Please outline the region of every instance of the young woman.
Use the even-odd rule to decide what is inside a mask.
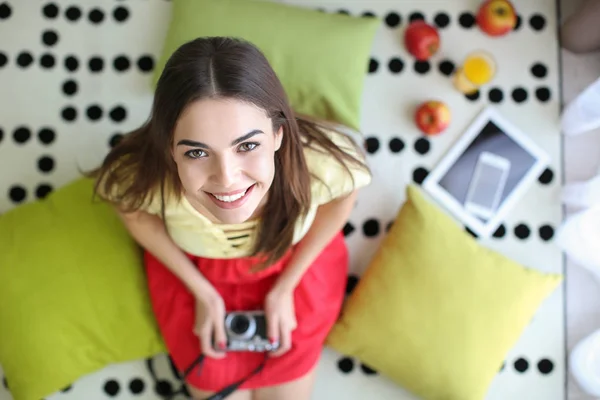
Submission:
[[[149,121],[114,147],[96,173],[98,193],[116,207],[132,237],[144,248],[149,292],[157,322],[176,367],[185,374],[186,383],[195,399],[204,399],[238,382],[240,387],[228,398],[232,400],[309,399],[322,346],[342,306],[349,258],[341,231],[352,210],[357,190],[370,182],[371,176],[359,146],[331,124],[319,123],[292,112],[282,85],[263,54],[254,46],[237,38],[199,38],[181,46],[169,60],[159,80]],[[241,311],[264,311],[268,336],[275,349],[267,352],[227,351],[226,313]]]

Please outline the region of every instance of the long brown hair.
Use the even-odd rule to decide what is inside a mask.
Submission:
[[[111,199],[104,197],[125,212],[138,210],[153,200],[152,193],[160,193],[163,222],[166,193],[179,198],[183,191],[170,150],[177,120],[188,105],[195,101],[206,98],[231,98],[247,102],[263,109],[272,121],[274,133],[283,127],[283,140],[280,148],[275,154],[275,175],[262,216],[257,234],[253,255],[261,255],[265,258],[261,266],[267,266],[283,256],[292,243],[296,221],[307,213],[311,202],[310,175],[304,156],[304,146],[311,146],[331,154],[349,171],[347,162],[367,169],[363,162],[345,153],[327,136],[325,131],[343,134],[337,125],[295,114],[291,108],[283,87],[264,55],[252,44],[240,39],[221,37],[203,37],[185,43],[172,54],[158,80],[150,117],[141,127],[126,135],[108,154],[100,167],[90,174],[96,178],[96,193],[111,193]],[[348,143],[360,149],[348,136]]]

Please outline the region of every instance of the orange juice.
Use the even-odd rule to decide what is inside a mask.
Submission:
[[[480,86],[490,82],[494,77],[496,68],[495,63],[492,57],[486,53],[482,52],[476,52],[469,54],[463,63],[463,65],[458,68],[454,76],[453,82],[456,88],[463,93],[467,94],[472,93],[478,90]]]

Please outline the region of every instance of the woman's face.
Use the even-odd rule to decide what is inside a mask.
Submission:
[[[252,105],[237,100],[227,99],[208,99],[194,102],[182,114],[175,127],[172,153],[184,191],[184,195],[197,210],[215,223],[235,224],[244,222],[253,217],[266,201],[266,195],[272,183],[274,175],[274,156],[282,142],[282,129],[273,133],[272,122],[264,111]]]

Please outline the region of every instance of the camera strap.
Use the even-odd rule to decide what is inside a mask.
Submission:
[[[269,356],[266,352],[265,357],[259,366],[252,371],[249,375],[242,379],[227,386],[204,400],[220,400],[224,399],[230,395],[248,380],[260,372],[264,367]],[[185,383],[185,378],[190,375],[195,368],[198,368],[198,374],[200,374],[204,359],[205,359],[205,355],[201,354],[198,358],[191,363],[184,371],[182,379]],[[184,388],[180,390],[172,393],[167,397],[167,400],[172,400],[177,394],[185,394],[186,392]]]

